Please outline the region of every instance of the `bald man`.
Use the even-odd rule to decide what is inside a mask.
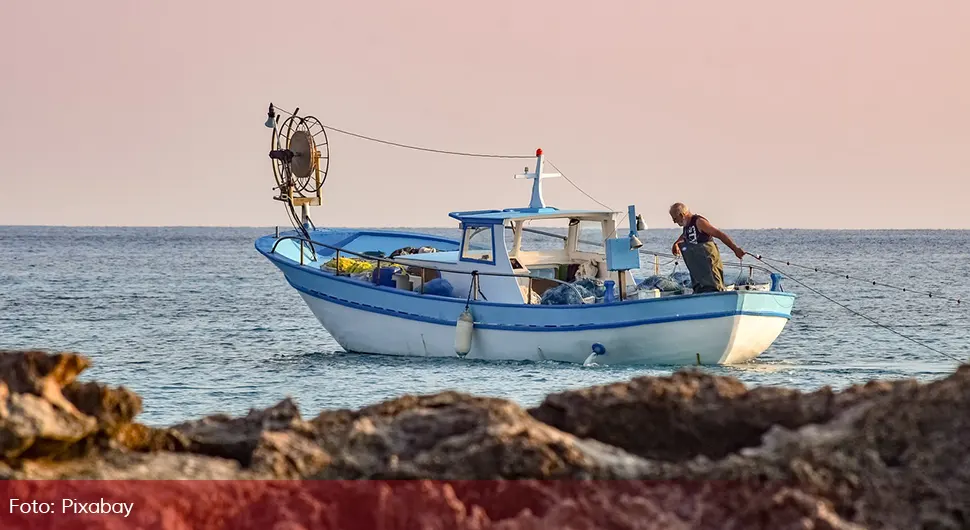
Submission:
[[[715,227],[703,216],[692,214],[684,203],[675,203],[670,208],[669,212],[673,222],[682,227],[684,231],[672,246],[673,255],[682,255],[691,277],[692,289],[694,293],[715,292],[724,290],[723,277],[723,268],[718,247],[712,238],[717,238],[727,245],[740,260],[745,254],[744,250],[737,246],[730,237]]]

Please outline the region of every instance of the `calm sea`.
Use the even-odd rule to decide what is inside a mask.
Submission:
[[[0,349],[31,348],[79,352],[93,359],[93,366],[82,378],[132,388],[144,398],[144,423],[168,424],[217,412],[242,414],[252,407],[266,407],[289,395],[295,398],[306,416],[325,408],[358,407],[406,393],[427,393],[451,389],[511,399],[526,406],[537,404],[545,394],[566,389],[673,372],[671,367],[587,367],[549,362],[487,362],[452,359],[397,358],[343,353],[276,269],[253,249],[253,241],[274,228],[112,228],[0,227]],[[733,375],[749,385],[780,385],[808,390],[827,385],[838,388],[876,378],[938,378],[952,371],[957,362],[874,324],[787,280],[784,289],[799,294],[793,318],[774,345],[755,362],[744,366],[704,368],[715,373]],[[970,300],[970,231],[867,231],[735,230],[730,233],[748,251],[861,276],[866,279]],[[957,359],[970,360],[970,302],[959,304],[811,271],[788,269],[789,274],[852,309]],[[644,248],[667,252],[676,233],[672,230],[644,231]],[[439,229],[431,232],[454,236],[455,230]],[[738,269],[727,269],[728,281]],[[665,273],[674,266],[663,261]]]

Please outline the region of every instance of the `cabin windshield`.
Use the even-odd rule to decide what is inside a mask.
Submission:
[[[477,261],[494,262],[493,233],[493,225],[469,225],[465,227],[463,238],[461,259],[467,261]]]

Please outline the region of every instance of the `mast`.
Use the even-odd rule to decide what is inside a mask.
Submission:
[[[529,206],[530,209],[538,209],[545,208],[545,204],[542,195],[541,180],[547,178],[554,178],[563,176],[559,173],[542,173],[544,165],[543,160],[543,153],[541,148],[536,150],[536,171],[532,173],[529,172],[529,168],[525,166],[524,173],[515,175],[514,179],[533,179],[532,195]]]

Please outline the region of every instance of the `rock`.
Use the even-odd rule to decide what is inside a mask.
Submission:
[[[112,389],[97,383],[78,383],[75,378],[91,363],[84,357],[70,353],[49,354],[39,351],[13,352],[4,350],[0,355],[0,385],[5,389],[0,405],[0,457],[7,459],[16,458],[56,458],[80,456],[106,444],[132,421],[142,408],[141,398],[125,388]]]
[[[23,461],[16,470],[9,470],[5,477],[0,470],[0,479],[14,480],[211,480],[271,479],[275,477],[245,471],[236,461],[194,455],[163,452],[153,453],[136,453],[109,450],[100,454],[61,462]],[[117,494],[124,499],[126,493]]]
[[[86,486],[140,503],[128,526],[271,528],[412,527],[485,529],[584,528],[970,528],[970,365],[944,379],[923,385],[913,381],[875,382],[838,392],[826,388],[809,394],[778,388],[747,388],[734,378],[685,372],[552,395],[529,412],[509,401],[451,392],[398,398],[357,410],[331,410],[305,422],[291,399],[237,418],[219,414],[161,429],[135,423],[142,400],[126,389],[74,381],[88,361],[76,355],[1,352],[0,357],[0,479],[41,479],[36,482],[0,481],[0,490],[16,490],[12,498],[38,498],[37,488],[67,488],[64,498],[83,483],[63,479],[97,479]],[[151,482],[133,491],[113,479],[195,479]],[[117,526],[107,519],[91,519],[89,528]],[[303,478],[352,480],[267,480]]]
[[[59,408],[37,395],[30,393],[10,393],[6,381],[0,381],[0,460],[9,460],[20,458],[56,457],[61,455],[66,449],[96,431],[97,423],[95,419]]]
[[[61,394],[61,389],[74,381],[78,374],[88,367],[90,363],[87,358],[71,353],[50,354],[37,350],[23,352],[11,351],[0,351],[0,381],[5,382],[11,393],[27,393],[42,397],[52,404],[75,414],[79,413],[70,402]]]
[[[63,388],[62,392],[67,399],[82,413],[97,419],[99,430],[110,436],[114,436],[121,427],[132,422],[135,417],[142,411],[142,400],[138,395],[124,387],[113,389],[94,382],[82,383],[73,382]]]
[[[830,500],[839,514],[845,519],[876,528],[967,528],[970,524],[970,448],[966,441],[970,436],[970,366],[964,365],[948,378],[923,385],[904,385],[889,393],[851,407],[823,425],[808,425],[793,430],[775,426],[766,436],[764,444],[717,461],[698,459],[689,463],[659,466],[645,479],[686,478],[697,480],[723,480],[756,479],[766,481],[783,481],[811,494]]]
[[[301,481],[294,487],[270,491],[245,508],[236,519],[228,522],[227,528],[270,528],[281,523],[309,528],[368,528],[401,529],[418,528],[429,529],[448,528],[476,530],[488,528],[488,521],[480,507],[464,505],[448,484],[430,481]]]
[[[170,451],[175,452],[188,452],[190,445],[189,440],[179,432],[166,428],[155,428],[136,423],[131,423],[120,426],[113,439],[119,447],[140,452]]]
[[[749,390],[734,377],[715,376],[687,369],[666,377],[641,377],[628,381],[549,395],[538,407],[528,410],[538,420],[581,438],[592,438],[649,459],[680,461],[703,455],[710,458],[720,458],[744,448],[760,445],[762,435],[774,425],[790,428],[828,421],[837,413],[863,400],[916,386],[915,381],[873,384],[852,388],[837,394],[827,387],[809,394],[783,388],[761,387]]]
[[[542,514],[524,513],[501,521],[492,528],[504,530],[573,528],[577,529],[615,528],[620,529],[670,529],[681,530],[738,528],[861,530],[859,526],[846,522],[833,512],[830,505],[823,500],[789,488],[729,482],[709,483],[673,481],[635,483],[626,489],[612,485],[599,485],[584,488],[568,496],[562,497]]]
[[[59,389],[73,382],[80,373],[91,364],[87,358],[71,353],[63,353],[51,354],[39,350],[23,351],[5,351],[0,351],[0,379],[6,383],[12,392],[21,393],[30,393],[40,396],[44,396],[44,390],[52,384]]]
[[[583,441],[538,422],[517,405],[500,399],[474,397],[454,391],[424,396],[407,396],[356,411],[325,411],[312,422],[321,434],[319,441],[331,456],[333,462],[320,476],[324,478],[361,478],[500,479],[543,478],[634,478],[647,463],[618,449],[593,441]]]
[[[266,431],[261,434],[260,439],[251,456],[250,468],[253,472],[279,478],[296,479],[313,475],[319,472],[331,463],[331,458],[320,446],[304,436],[296,433]]]
[[[244,467],[279,473],[280,477],[297,477],[305,473],[315,472],[329,463],[329,455],[312,442],[315,436],[312,426],[303,420],[295,403],[288,398],[272,407],[262,410],[252,409],[246,417],[234,418],[224,415],[213,415],[202,419],[173,426],[169,429],[178,440],[184,440],[184,450],[198,454],[233,459]]]

